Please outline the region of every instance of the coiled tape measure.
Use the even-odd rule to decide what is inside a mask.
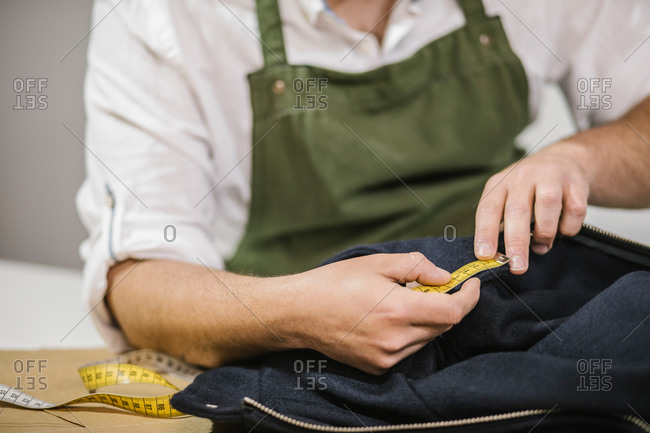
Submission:
[[[173,374],[186,380],[192,380],[202,371],[171,356],[147,349],[130,352],[112,359],[84,365],[77,370],[89,394],[58,404],[43,401],[7,385],[0,384],[0,400],[23,408],[40,410],[62,408],[67,406],[85,403],[97,403],[109,405],[148,417],[171,418],[185,415],[172,407],[170,401],[173,394],[154,396],[132,396],[109,393],[96,393],[96,389],[112,385],[119,385],[133,383],[157,384],[177,391],[181,390],[159,374]],[[487,260],[478,260],[467,264],[452,273],[450,282],[443,285],[414,287],[412,290],[428,293],[432,292],[447,293],[471,277],[486,270],[499,267],[509,262],[509,258],[498,252],[493,259]],[[156,371],[143,367],[147,365],[153,367]]]
[[[503,254],[497,253],[492,259],[486,260],[478,260],[467,264],[458,269],[451,274],[451,279],[449,283],[443,285],[431,286],[427,286],[423,285],[411,288],[413,290],[428,293],[432,292],[443,293],[447,293],[471,277],[479,273],[489,269],[496,268],[508,263],[511,260]]]
[[[132,396],[109,393],[94,393],[98,389],[106,386],[133,383],[157,384],[177,391],[181,390],[163,377],[157,372],[173,374],[186,380],[191,380],[199,374],[200,370],[171,356],[147,349],[127,353],[112,359],[84,365],[77,370],[89,394],[58,404],[49,403],[34,397],[12,387],[0,384],[0,401],[5,402],[28,409],[36,409],[40,410],[62,408],[67,406],[85,403],[99,403],[116,407],[135,413],[150,417],[168,418],[186,416],[172,407],[170,401],[173,394],[154,396]],[[151,366],[159,372],[144,367],[140,364]]]

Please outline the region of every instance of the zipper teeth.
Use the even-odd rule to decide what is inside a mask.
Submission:
[[[635,246],[647,249],[650,249],[650,245],[649,245],[620,236],[597,227],[589,224],[583,223],[583,227],[591,231],[603,236],[626,244]]]
[[[650,425],[638,416],[630,414],[623,414],[613,413],[612,415],[616,417],[632,424],[640,428],[645,432],[650,433]]]
[[[244,397],[245,403],[256,408],[264,413],[288,424],[309,430],[329,432],[366,432],[371,429],[373,431],[392,431],[439,428],[478,424],[500,421],[504,420],[544,414],[545,416],[551,413],[562,411],[557,409],[532,409],[478,417],[444,421],[404,424],[384,426],[342,427],[320,425],[298,420],[282,414],[248,397]],[[634,425],[638,427],[646,433],[650,433],[650,425],[638,416],[630,414],[622,414],[614,412],[606,414]]]
[[[454,420],[405,424],[384,426],[342,427],[319,425],[298,420],[279,413],[272,409],[248,397],[244,397],[244,402],[258,409],[263,412],[289,424],[306,429],[318,431],[331,432],[367,432],[369,428],[373,431],[388,431],[409,430],[427,428],[438,428],[467,425],[498,421],[509,419],[536,415],[547,414],[556,411],[551,409],[542,409],[526,410],[493,415]]]

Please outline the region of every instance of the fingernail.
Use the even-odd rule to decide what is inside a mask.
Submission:
[[[548,252],[550,248],[547,244],[533,242],[531,248],[536,254],[541,255],[542,255]]]
[[[511,258],[511,270],[516,271],[524,270],[526,266],[523,257],[519,255],[515,255],[515,256]]]
[[[443,277],[449,280],[451,279],[451,275],[448,271],[441,269],[440,270],[441,277]]]
[[[478,247],[478,255],[481,257],[487,257],[492,255],[492,251],[490,247],[487,243],[483,242],[479,242]]]

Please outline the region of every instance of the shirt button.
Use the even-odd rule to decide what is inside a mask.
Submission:
[[[281,95],[285,92],[286,88],[286,83],[282,80],[276,80],[273,84],[271,89],[273,94],[277,95]]]

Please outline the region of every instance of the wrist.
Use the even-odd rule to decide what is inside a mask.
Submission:
[[[593,185],[594,176],[597,166],[589,147],[580,137],[581,133],[576,135],[559,141],[547,147],[545,150],[561,158],[566,162],[570,162],[574,164],[578,170],[579,174],[585,179],[589,186]]]
[[[300,274],[274,277],[258,278],[258,283],[264,287],[262,291],[264,295],[260,304],[260,308],[269,312],[267,316],[269,321],[268,326],[279,338],[274,338],[274,348],[283,350],[304,348],[308,347],[307,326],[303,316],[304,310],[300,304],[300,294],[304,287],[300,282]]]

